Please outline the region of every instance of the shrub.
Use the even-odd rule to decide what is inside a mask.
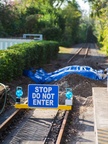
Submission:
[[[19,77],[23,74],[23,70],[31,68],[33,66],[37,66],[39,67],[43,65],[43,64],[50,63],[50,60],[56,58],[59,50],[59,46],[58,42],[54,41],[41,41],[35,42],[34,40],[34,42],[18,44],[8,48],[7,50],[1,51],[0,52],[0,81],[2,82],[7,81],[11,81],[11,80]]]

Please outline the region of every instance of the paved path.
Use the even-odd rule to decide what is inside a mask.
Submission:
[[[108,144],[108,93],[107,88],[101,88],[97,87],[99,88],[95,87],[97,88],[93,88],[93,96],[94,106],[94,110],[95,118],[94,116],[95,124],[96,140],[96,144]]]

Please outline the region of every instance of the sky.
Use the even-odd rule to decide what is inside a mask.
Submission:
[[[82,10],[87,11],[85,12],[89,13],[89,8],[90,10],[88,2],[84,3],[84,1],[82,0],[76,0],[80,6]]]

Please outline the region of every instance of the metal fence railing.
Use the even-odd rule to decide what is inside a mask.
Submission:
[[[0,50],[4,50],[11,46],[15,45],[15,44],[27,42],[33,41],[33,39],[28,39],[30,40],[26,39],[10,39],[4,38],[0,38]]]

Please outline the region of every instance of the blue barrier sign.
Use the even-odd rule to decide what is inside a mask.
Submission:
[[[59,97],[58,96],[59,87],[55,85],[51,85],[35,84],[29,84],[28,87],[28,106],[31,107],[35,107],[50,108],[57,108],[58,106]]]

